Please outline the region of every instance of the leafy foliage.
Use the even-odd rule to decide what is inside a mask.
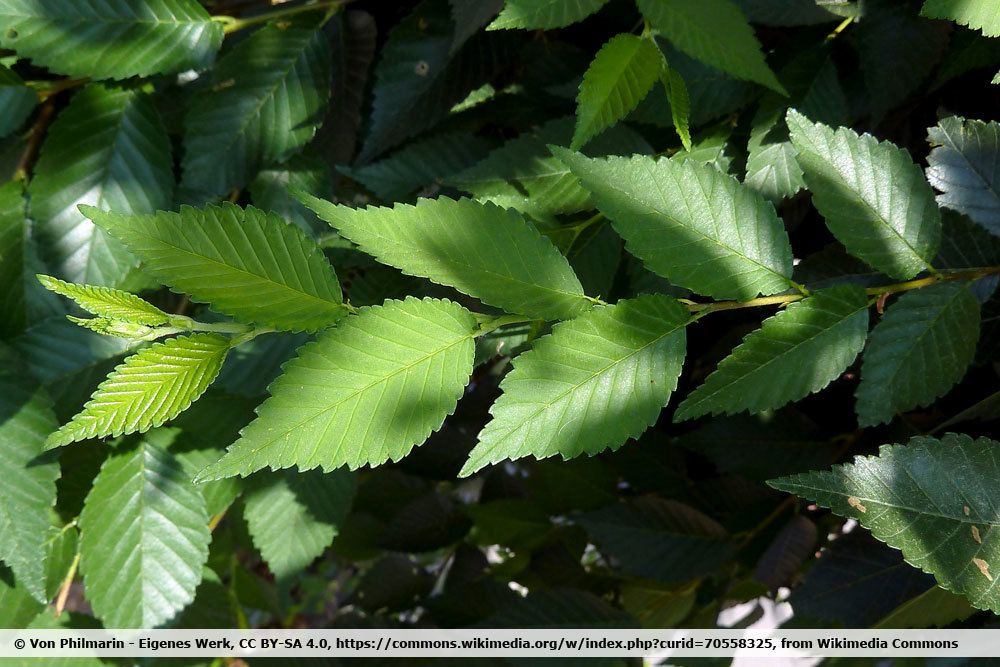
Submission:
[[[869,348],[865,351],[861,382],[857,391],[857,410],[861,425],[871,425],[889,421],[895,413],[926,405],[949,390],[965,373],[974,356],[979,332],[980,306],[968,287],[960,282],[929,287],[922,291],[904,295],[888,309],[883,320],[873,330]]]
[[[989,84],[1000,65],[999,13],[978,0],[535,0],[295,0],[0,0],[0,626],[23,628],[717,628],[771,622],[759,609],[781,600],[786,627],[981,628],[996,625],[995,464],[1000,329],[999,138]]]

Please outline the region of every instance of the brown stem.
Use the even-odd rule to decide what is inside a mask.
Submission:
[[[50,99],[43,103],[31,128],[27,145],[18,162],[12,180],[25,180],[30,170],[33,166],[42,142],[55,111],[54,103]]]

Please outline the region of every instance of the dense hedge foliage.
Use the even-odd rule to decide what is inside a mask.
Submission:
[[[1000,126],[997,122],[1000,17],[991,0],[425,0],[416,3],[207,0],[0,0],[0,277],[0,627],[384,627],[715,627],[730,606],[790,601],[789,627],[983,627],[1000,611],[1000,443],[988,437],[999,413]]]

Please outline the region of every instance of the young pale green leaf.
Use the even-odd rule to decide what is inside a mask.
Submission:
[[[358,209],[334,204],[301,192],[299,199],[341,234],[381,262],[395,267],[410,275],[425,277],[437,283],[450,286],[509,312],[545,319],[569,319],[591,308],[593,302],[585,296],[581,285],[564,256],[517,212],[467,199],[454,200],[449,198],[421,199],[414,205],[396,204],[393,208],[377,207]]]
[[[541,29],[545,30],[563,27],[582,20],[599,10],[609,0],[506,0],[504,7],[499,16],[487,26],[487,30],[513,29]]]
[[[1000,524],[995,509],[1000,503],[994,479],[1000,474],[995,453],[1000,443],[986,438],[973,439],[966,435],[948,434],[941,440],[928,437],[913,437],[907,445],[886,445],[881,448],[878,456],[857,457],[854,463],[835,466],[829,471],[816,471],[772,480],[769,484],[774,488],[801,496],[830,509],[839,515],[856,519],[878,539],[901,551],[907,562],[933,575],[943,588],[966,596],[975,607],[1000,613],[1000,592],[994,582],[1000,573]]]
[[[941,120],[937,126],[929,129],[928,138],[935,147],[928,157],[927,179],[933,187],[941,192],[937,199],[939,205],[961,212],[995,235],[1000,236],[1000,166],[996,158],[1000,148],[1000,124],[993,122],[986,123],[978,120],[966,120],[953,116]]]
[[[772,294],[789,289],[792,272],[792,253],[786,232],[772,205],[760,195],[712,166],[690,160],[680,161],[641,156],[592,159],[554,146],[553,151],[573,172],[593,195],[601,212],[610,219],[615,229],[626,241],[628,251],[641,259],[647,267],[675,284],[718,299],[749,299],[761,294]]]
[[[653,424],[675,388],[685,354],[685,327],[690,319],[688,311],[671,297],[645,295],[610,306],[599,307],[575,319],[555,325],[551,334],[538,340],[531,350],[514,358],[513,368],[500,385],[503,394],[490,409],[493,419],[486,425],[460,474],[465,477],[492,463],[531,455],[540,459],[560,454],[566,460],[583,454],[594,455],[607,448],[617,448],[630,437],[636,437]]]
[[[106,287],[68,283],[47,275],[37,275],[39,282],[47,289],[70,299],[86,311],[98,317],[152,327],[168,324],[171,320],[171,316],[137,296],[131,293]]]
[[[26,0],[0,0],[0,46],[11,49],[54,71],[73,76],[97,79],[117,79],[203,68],[211,63],[223,40],[223,25],[211,20],[205,9],[195,0]]]
[[[950,282],[935,285],[907,293],[888,308],[884,317],[873,329],[870,343],[863,357],[861,380],[856,393],[856,409],[860,425],[869,426],[891,421],[896,413],[927,405],[944,394],[963,377],[975,354],[980,328],[980,306],[967,283]]]
[[[692,151],[692,142],[690,130],[690,98],[686,84],[681,74],[668,65],[664,65],[660,73],[660,79],[664,89],[671,112],[672,122],[685,150],[689,153]]]
[[[161,425],[187,409],[207,388],[218,374],[230,346],[229,338],[216,334],[201,333],[171,339],[144,349],[128,358],[113,371],[97,389],[82,411],[47,439],[47,447],[52,448],[89,438],[113,436],[145,431]]]
[[[637,0],[638,7],[647,21],[676,47],[694,58],[736,77],[759,83],[782,94],[786,93],[766,61],[752,28],[739,8],[727,0]]]
[[[1000,37],[1000,7],[992,0],[926,0],[921,10],[921,15],[926,17],[940,19],[948,19],[982,32],[987,37]]]
[[[141,92],[92,85],[75,95],[53,124],[42,147],[29,189],[31,216],[36,220],[43,251],[57,276],[73,282],[112,286],[118,286],[138,261],[120,243],[92,224],[78,209],[78,205],[85,204],[122,213],[147,213],[172,208],[174,181],[169,137],[149,96]]]
[[[106,459],[86,498],[79,522],[81,533],[81,566],[88,599],[98,617],[110,628],[154,628],[166,622],[193,600],[195,590],[201,580],[211,538],[205,501],[168,449],[177,432],[167,429],[149,433],[135,445],[119,447]]]
[[[853,362],[864,346],[868,331],[868,299],[863,289],[853,285],[842,285],[819,291],[802,301],[790,305],[784,310],[764,321],[760,329],[750,334],[678,408],[674,421],[681,421],[707,414],[734,414],[745,410],[754,413],[777,408],[823,389]]]
[[[441,426],[445,417],[453,411],[472,372],[476,318],[462,306],[445,300],[409,298],[363,309],[320,335],[316,341],[300,348],[298,356],[284,366],[284,373],[269,388],[271,395],[257,410],[258,418],[241,432],[241,438],[230,447],[225,457],[199,474],[202,481],[249,474],[268,467],[275,470],[295,466],[304,471],[321,466],[326,472],[346,465],[352,468],[399,460]]]
[[[617,503],[601,509],[574,517],[574,521],[586,529],[604,553],[617,559],[625,572],[642,578],[666,581],[687,581],[707,573],[726,562],[735,552],[736,543],[719,523],[694,508],[675,501],[651,497],[636,499],[626,503]]]
[[[0,107],[4,112],[0,120],[0,137],[5,137],[20,128],[38,103],[38,95],[32,88],[28,87],[18,75],[6,67],[0,65]]]
[[[815,206],[824,217],[832,233],[853,254],[887,275],[900,279],[907,279],[928,268],[938,249],[941,232],[941,217],[932,192],[919,168],[905,151],[888,142],[879,142],[869,134],[859,135],[847,128],[832,129],[822,124],[814,123],[795,110],[789,110],[786,121]]]
[[[56,501],[56,480],[60,476],[59,465],[52,456],[42,457],[44,439],[57,425],[48,397],[42,388],[28,389],[12,372],[5,370],[0,373],[0,475],[3,481],[0,485],[0,558],[13,572],[17,582],[38,601],[45,602],[45,558],[47,551],[44,546],[50,524],[49,514]]]
[[[213,69],[212,85],[204,88],[193,98],[185,123],[183,174],[182,185],[189,191],[211,199],[249,183],[262,167],[286,160],[312,139],[323,117],[330,94],[331,76],[331,58],[327,39],[315,28],[270,24],[236,45]]]
[[[633,110],[652,88],[658,79],[665,62],[661,53],[652,40],[625,33],[616,35],[600,49],[584,75],[577,100],[577,123],[571,147],[577,151],[592,138],[620,120]]]
[[[575,213],[592,209],[593,203],[589,192],[583,188],[568,167],[550,153],[547,144],[566,145],[570,142],[575,122],[567,117],[547,122],[534,133],[522,135],[506,143],[477,164],[445,180],[447,184],[473,194],[479,201],[489,201],[507,208],[513,208],[539,220],[545,220],[557,214]],[[602,133],[589,143],[584,153],[591,156],[615,154],[651,153],[651,148],[638,134],[624,125],[619,124]]]
[[[190,294],[194,300],[210,304],[214,309],[250,324],[258,324],[284,330],[315,330],[331,325],[347,312],[334,271],[317,245],[299,229],[289,225],[276,215],[251,207],[244,209],[228,203],[199,209],[181,207],[180,213],[162,212],[147,216],[130,216],[107,213],[88,207],[82,209],[93,221],[143,259],[145,270],[177,291]]]
[[[355,475],[341,468],[330,473],[318,471],[300,472],[289,470],[272,473],[258,473],[247,482],[251,486],[245,495],[244,514],[253,543],[261,553],[271,572],[281,582],[303,570],[329,547],[338,532],[338,526],[350,509],[356,487]]]

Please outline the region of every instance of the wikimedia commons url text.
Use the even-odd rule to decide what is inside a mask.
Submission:
[[[431,630],[422,629],[360,630],[205,630],[0,630],[0,657],[40,658],[97,657],[527,657],[563,656],[610,657],[1000,657],[1000,630],[766,630],[642,630],[576,629],[541,630],[519,629]]]

